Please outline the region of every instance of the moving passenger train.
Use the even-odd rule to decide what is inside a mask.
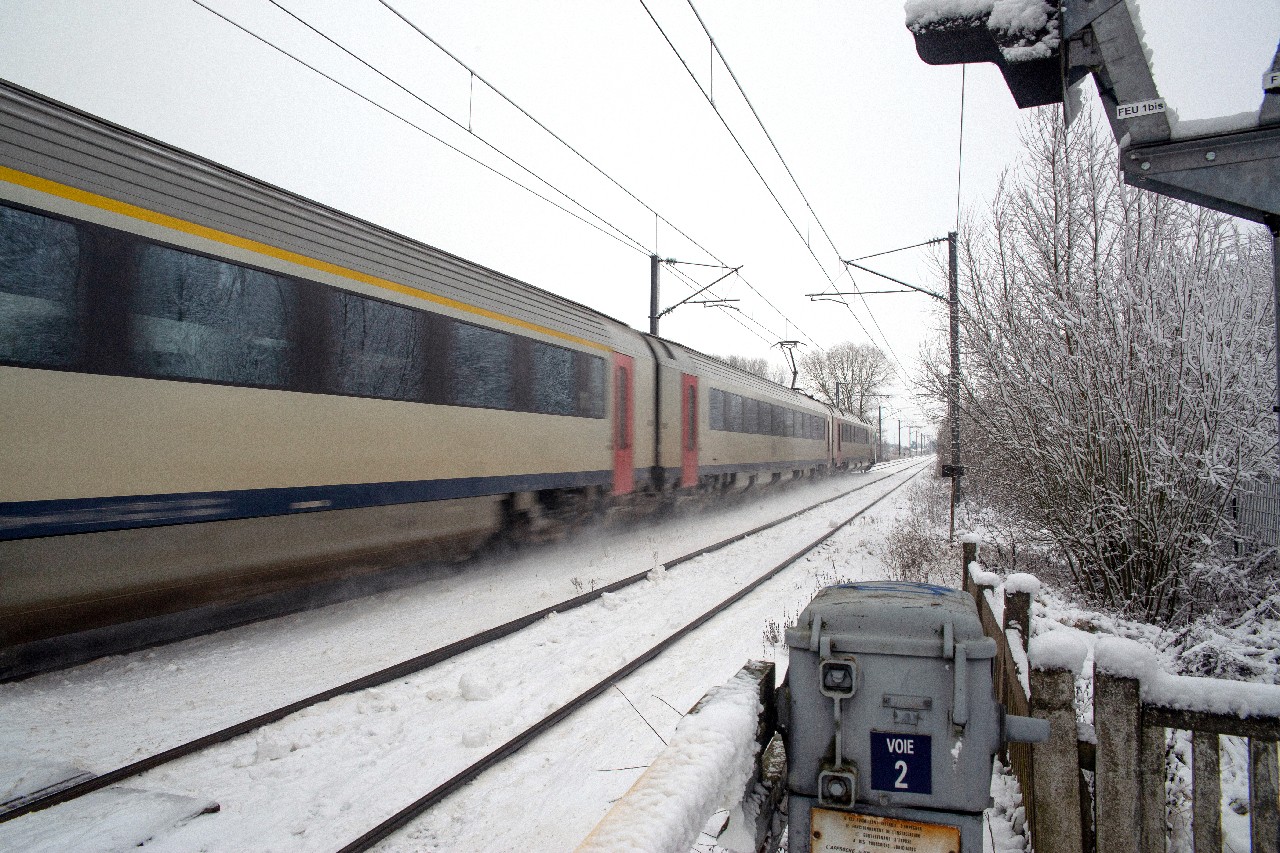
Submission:
[[[871,463],[872,429],[804,395],[742,372],[686,347],[641,333],[593,310],[0,81],[0,667],[0,677],[27,669],[40,658],[73,657],[81,639],[109,648],[173,638],[238,612],[236,606],[343,577],[469,554],[498,535],[521,539],[600,511],[688,491],[738,488]]]

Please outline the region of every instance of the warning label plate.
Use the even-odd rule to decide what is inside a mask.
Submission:
[[[817,808],[811,809],[811,853],[960,853],[960,831],[957,827],[893,819]]]

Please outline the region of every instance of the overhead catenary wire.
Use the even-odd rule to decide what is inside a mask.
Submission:
[[[729,318],[772,348],[779,338],[776,333],[749,315],[736,310],[728,313]],[[691,289],[697,289],[698,284],[681,271],[672,267],[672,273]],[[769,337],[763,335],[746,325],[746,320],[765,332]],[[708,294],[714,294],[709,289]]]
[[[376,1],[479,81],[495,94],[649,212],[695,247],[722,265],[727,265],[725,261],[700,243],[615,179],[611,175],[519,104],[499,89],[465,62],[450,51],[423,29],[385,0]],[[801,328],[747,279],[740,273],[739,277],[750,290],[795,329],[800,334],[816,346],[817,342]],[[655,226],[655,237],[654,252],[657,253],[657,230]],[[739,148],[746,154],[740,143]]]
[[[676,47],[645,1],[639,0],[651,20],[719,119],[781,212],[810,253],[829,282],[833,281],[825,267],[809,245],[803,234],[770,185],[727,121],[711,99],[706,89],[698,80],[691,67]]]
[[[580,208],[615,230],[641,252],[646,250],[643,244],[631,237],[550,182],[491,143],[482,136],[475,133],[472,127],[472,101],[474,93],[474,82],[476,74],[472,73],[468,99],[468,121],[466,126],[399,82],[382,71],[327,34],[275,0],[266,0],[273,6],[353,59],[460,129],[464,129],[480,142],[503,158]]]
[[[708,39],[715,53],[721,60],[742,97],[764,135],[820,230],[837,257],[841,257],[840,251],[811,204],[786,160],[783,156],[732,68],[694,5],[693,0],[685,0]],[[864,295],[859,294],[871,320],[895,363],[905,372],[905,369],[880,325]],[[840,301],[847,307],[869,340],[873,339],[847,301],[841,296]],[[838,290],[833,280],[831,283],[834,290]],[[848,273],[847,266],[843,272]]]
[[[789,165],[781,153],[728,61],[710,33],[703,19],[691,0],[686,1],[709,41],[713,51],[720,59],[764,135],[810,213],[829,244],[839,258],[840,253],[833,240],[803,191]]]
[[[462,124],[451,117],[372,65],[362,58],[275,0],[267,0],[274,6],[343,52],[455,125],[461,128]],[[595,214],[559,189],[472,131],[470,110],[469,106],[467,131],[495,152],[594,216]],[[772,345],[772,341],[763,337],[747,326],[736,316],[731,313],[730,318],[768,345]],[[753,318],[747,317],[753,323],[768,332],[767,328],[757,322]],[[632,241],[639,251],[645,251],[644,247],[636,241]],[[478,76],[468,68],[472,82]],[[630,238],[622,232],[623,237]]]
[[[349,86],[285,49],[207,5],[201,0],[191,0],[194,4],[239,30],[392,117],[489,171],[571,216],[632,250],[647,254],[643,245],[593,212],[590,213],[615,230],[615,234],[498,170],[455,146],[409,119]],[[582,209],[590,211],[575,201]]]
[[[461,129],[465,129],[486,146],[534,178],[616,231],[616,236],[561,205],[477,159],[381,104],[355,90],[258,34],[207,6],[200,0],[192,0],[198,5],[266,45],[422,133],[532,194],[638,252],[648,254],[648,250],[639,242],[551,183],[480,136],[471,131],[469,114],[466,127],[353,52],[293,12],[274,0],[268,2],[309,30]],[[735,312],[728,315],[732,320],[767,345],[773,345],[773,339],[763,337],[744,323]],[[772,335],[772,331],[749,316],[744,315],[747,320]],[[473,79],[480,76],[472,72]]]
[[[745,103],[806,207],[829,245],[838,258],[843,257],[833,239],[807,197],[786,160],[750,99],[736,74],[731,67],[692,0],[685,0],[690,8],[707,38],[714,55],[719,56]],[[893,360],[905,374],[905,368],[893,348],[887,336],[883,331],[873,310],[863,295],[858,295],[880,337]],[[744,154],[780,208],[783,207],[778,198],[742,146],[708,93],[702,92]],[[819,265],[834,291],[839,290],[813,251],[807,236],[799,235],[799,229],[784,208],[783,213],[791,223],[793,228],[804,241],[809,252]],[[875,340],[844,296],[836,293],[836,297],[850,312],[869,341]],[[662,33],[668,44],[681,60],[688,72],[689,68],[670,39],[666,35],[643,0],[639,0]],[[695,84],[702,88],[694,76]],[[849,273],[846,266],[843,273]],[[689,75],[693,77],[691,70]]]
[[[936,238],[910,245],[850,259],[854,261],[860,261],[883,256],[911,249],[918,248],[942,242],[946,242],[946,238]]]
[[[639,0],[642,6],[673,52],[718,117],[752,169],[757,175],[771,197],[818,265],[824,276],[831,284],[833,280],[821,261],[816,255],[796,224],[735,133],[719,110],[711,100],[707,91],[701,84],[683,56],[675,46],[644,0]],[[816,341],[797,325],[744,278],[744,283],[796,328],[797,332],[816,345]]]
[[[868,306],[868,315],[885,344],[890,356],[897,365],[902,375],[906,375],[906,369],[889,342],[873,313]],[[852,307],[841,295],[839,300],[844,304],[869,340],[874,340]],[[851,282],[856,285],[846,265],[845,270]],[[838,288],[833,281],[832,288],[838,291]],[[864,304],[866,304],[865,296],[860,293]]]

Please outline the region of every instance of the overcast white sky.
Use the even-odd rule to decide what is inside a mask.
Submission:
[[[961,68],[926,66],[917,58],[900,3],[859,0],[695,0],[695,4],[818,216],[811,215],[754,122],[685,0],[644,0],[704,87],[714,84],[715,101],[816,255],[787,221],[638,0],[387,0],[398,10],[712,254],[743,272],[714,289],[719,297],[740,299],[737,312],[686,305],[663,319],[662,334],[708,353],[762,356],[782,337],[820,346],[871,339],[912,371],[923,336],[938,323],[932,299],[913,295],[873,296],[853,314],[842,305],[810,301],[805,294],[851,286],[839,261],[945,235],[956,219]],[[283,5],[616,226],[643,248],[632,248],[583,224],[292,61],[188,0],[0,0],[0,77],[598,309],[642,330],[648,327],[649,251],[687,261],[715,261],[557,144],[375,0],[277,0]],[[1228,22],[1216,28],[1201,2],[1146,0],[1142,10],[1162,92],[1191,117],[1255,109],[1280,29],[1280,1],[1230,0],[1211,7]],[[573,207],[490,151],[476,139],[355,62],[265,0],[201,1],[468,153]],[[1016,150],[1017,109],[993,65],[968,68],[962,196],[964,206],[981,206]],[[891,274],[933,288],[923,250],[872,262]],[[663,308],[690,294],[688,286],[664,274]],[[1197,57],[1190,75],[1171,74],[1175,52]],[[711,282],[721,271],[686,266],[699,283]],[[864,289],[884,289],[872,276],[857,275]]]

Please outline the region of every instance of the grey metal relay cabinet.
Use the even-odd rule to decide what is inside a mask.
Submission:
[[[926,584],[879,581],[832,586],[820,591],[786,633],[790,663],[779,707],[788,761],[789,843],[790,851],[918,851],[959,853],[982,850],[982,812],[988,805],[993,756],[1007,740],[1040,740],[1048,735],[1045,722],[1006,715],[994,695],[991,671],[996,641],[984,635],[973,599],[962,591]]]

